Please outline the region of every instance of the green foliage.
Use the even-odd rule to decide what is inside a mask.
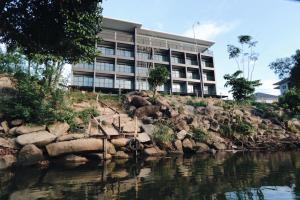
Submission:
[[[250,124],[240,119],[238,119],[237,122],[232,125],[232,130],[233,128],[234,132],[239,133],[245,135],[246,135],[252,132],[253,130],[253,126]]]
[[[193,137],[195,141],[200,142],[205,142],[207,139],[207,133],[204,129],[200,128],[194,128],[192,131],[193,135],[192,133],[192,137]]]
[[[220,127],[220,133],[226,137],[229,138],[233,137],[234,131],[230,125],[228,124],[221,124]]]
[[[87,108],[77,113],[77,116],[81,119],[82,119],[84,123],[88,123],[93,115],[95,117],[100,115],[100,113],[93,107],[91,108]]]
[[[237,71],[232,75],[226,74],[224,77],[225,80],[227,80],[225,87],[226,87],[230,86],[231,88],[230,92],[232,92],[234,99],[240,101],[251,100],[256,87],[261,85],[260,81],[259,80],[251,81],[247,80],[243,77],[239,77],[242,73],[242,71]]]
[[[162,85],[167,81],[169,76],[169,72],[167,68],[161,65],[157,65],[156,67],[150,70],[148,81],[150,85],[150,86],[154,92],[153,96],[155,96],[157,92],[157,87]]]
[[[285,94],[279,97],[279,101],[278,104],[283,108],[288,109],[292,111],[294,115],[300,114],[300,91],[298,89],[294,88],[288,90]]]
[[[265,118],[269,118],[278,117],[278,114],[274,111],[276,111],[280,108],[277,105],[277,104],[262,103],[258,102],[252,102],[251,105],[256,107],[258,109],[262,111],[264,115]]]
[[[24,62],[24,60],[21,54],[17,51],[13,51],[3,52],[0,47],[0,73],[6,73],[11,74],[22,69]]]
[[[42,84],[42,81],[35,76],[31,76],[21,72],[15,73],[15,77],[18,81],[16,86],[17,94],[7,101],[8,100],[2,100],[5,102],[1,102],[1,105],[7,105],[5,106],[1,106],[0,111],[4,113],[8,118],[18,118],[22,119],[27,122],[41,124],[47,124],[59,120],[66,121],[70,121],[73,115],[65,103],[64,98],[64,92],[59,89],[52,90]]]
[[[151,104],[156,105],[157,103],[157,97],[155,96],[151,96],[153,97],[149,97],[148,100]]]
[[[174,137],[172,133],[172,129],[167,125],[164,123],[163,123],[160,122],[155,124],[156,126],[152,134],[152,135],[154,142],[161,144],[165,143],[169,143],[169,142],[173,141]]]
[[[0,42],[4,43],[13,48],[20,47],[24,50],[25,55],[30,57],[35,54],[38,54],[52,60],[55,58],[71,63],[83,60],[93,61],[95,54],[95,43],[97,40],[97,34],[100,30],[100,25],[102,18],[101,14],[102,10],[100,7],[101,0],[86,1],[76,0],[72,1],[26,0],[4,0],[0,2]]]
[[[190,105],[196,107],[206,107],[207,106],[207,102],[203,101],[196,101],[188,100],[187,103],[187,105]]]

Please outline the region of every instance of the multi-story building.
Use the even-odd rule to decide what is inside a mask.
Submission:
[[[143,29],[141,24],[124,21],[108,18],[103,18],[103,30],[98,34],[102,39],[101,43],[97,44],[97,47],[101,52],[92,64],[84,63],[77,64],[72,67],[72,86],[82,89],[98,90],[105,91],[116,92],[121,89],[122,91],[139,90],[149,90],[149,85],[147,79],[150,69],[158,65],[163,65],[169,70],[170,74],[169,80],[158,90],[168,93],[172,93],[205,96],[212,96],[216,95],[216,85],[214,61],[213,55],[209,48],[215,43],[207,41],[165,33]]]

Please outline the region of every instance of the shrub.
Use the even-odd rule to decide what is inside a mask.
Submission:
[[[152,135],[154,142],[161,144],[164,143],[168,143],[174,140],[174,135],[172,133],[172,129],[168,126],[164,124],[159,122],[160,123],[157,123],[155,128],[152,134]]]
[[[239,119],[238,118],[237,122],[232,125],[232,129],[233,127],[234,132],[243,134],[245,135],[251,133],[253,130],[253,126],[250,124],[246,122]]]
[[[294,88],[293,88],[289,90],[283,95],[279,98],[279,103],[278,101],[279,106],[280,106],[285,109],[288,109],[292,111],[294,115],[300,114],[300,91],[298,89]]]
[[[200,128],[194,128],[192,131],[193,134],[192,135],[195,141],[199,142],[203,142],[207,140],[207,133],[204,129]]]
[[[229,138],[233,136],[234,132],[231,126],[227,124],[222,124],[220,127],[220,131],[223,136],[224,134],[224,136]]]
[[[207,102],[203,101],[196,101],[188,100],[187,103],[187,105],[190,105],[196,107],[206,107],[207,106]]]
[[[95,116],[94,117],[101,115],[100,114],[94,107],[90,108],[87,108],[77,113],[77,116],[81,119],[82,119],[84,123],[88,123],[91,118],[91,116]]]

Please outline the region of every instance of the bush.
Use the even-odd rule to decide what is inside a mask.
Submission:
[[[188,100],[187,103],[187,105],[190,105],[196,107],[206,107],[207,106],[207,102],[203,101],[196,101]]]
[[[250,124],[246,122],[239,119],[238,118],[237,122],[232,125],[232,130],[233,128],[234,132],[244,134],[242,135],[246,135],[252,132],[253,130],[253,126]]]
[[[289,90],[283,95],[279,98],[279,103],[278,101],[279,106],[280,106],[285,109],[288,109],[292,111],[294,115],[299,115],[300,113],[300,91],[298,89],[294,88],[293,88]]]
[[[154,142],[161,144],[165,143],[169,143],[169,142],[173,141],[174,137],[174,135],[172,133],[172,129],[168,126],[162,123],[157,123],[155,128],[152,134],[152,135]]]
[[[228,138],[231,138],[233,136],[234,132],[231,126],[227,124],[223,124],[220,126],[220,130],[221,134]]]
[[[81,119],[82,119],[84,123],[88,123],[90,120],[92,115],[93,116],[95,117],[100,115],[100,113],[93,107],[91,108],[87,108],[77,113],[77,116]]]
[[[200,128],[194,128],[192,131],[193,134],[192,135],[195,141],[200,142],[205,142],[207,139],[207,133],[204,129]]]

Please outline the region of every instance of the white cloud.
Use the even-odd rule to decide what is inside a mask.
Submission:
[[[194,37],[194,33],[195,31],[195,36],[198,40],[199,39],[211,40],[215,38],[219,35],[221,34],[229,31],[235,27],[236,23],[222,23],[211,21],[208,21],[204,22],[200,22],[194,26],[194,30],[193,28],[187,29],[183,34],[188,37]]]
[[[280,95],[280,91],[277,89],[273,89],[276,87],[273,84],[277,81],[275,80],[270,80],[266,79],[268,80],[263,80],[261,81],[262,85],[257,88],[256,91],[257,92],[261,92],[273,95]]]

